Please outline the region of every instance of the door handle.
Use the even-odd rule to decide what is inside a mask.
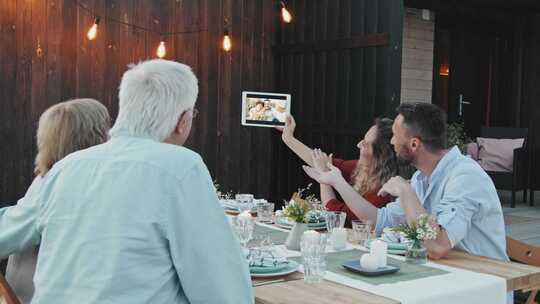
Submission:
[[[470,105],[471,103],[471,102],[464,100],[463,95],[464,94],[460,94],[459,97],[458,110],[459,108],[459,116],[462,117],[463,115],[463,105]]]

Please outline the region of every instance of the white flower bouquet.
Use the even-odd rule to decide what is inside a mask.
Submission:
[[[437,231],[435,227],[435,219],[431,216],[427,214],[423,214],[418,217],[418,220],[408,225],[406,224],[399,225],[398,227],[392,228],[392,231],[400,233],[411,241],[406,256],[406,261],[410,263],[419,264],[427,263],[427,251],[423,244],[424,241],[437,239]]]

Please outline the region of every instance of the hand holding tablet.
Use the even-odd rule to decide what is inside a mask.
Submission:
[[[290,113],[291,101],[291,95],[289,94],[254,92],[244,91],[242,94],[242,125],[247,126],[254,126],[269,127],[284,126],[287,115]]]

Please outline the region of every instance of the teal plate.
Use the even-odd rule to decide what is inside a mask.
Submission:
[[[267,273],[278,272],[285,269],[285,268],[289,267],[290,262],[287,264],[281,264],[277,266],[269,267],[265,267],[253,266],[249,267],[250,273]]]
[[[251,273],[251,277],[257,278],[270,277],[275,277],[287,275],[294,272],[298,270],[299,265],[296,261],[289,260],[289,263],[286,268],[282,269],[283,270],[273,272],[265,273]]]
[[[288,221],[278,219],[276,223],[277,224],[280,226],[291,229],[293,225],[294,224]],[[325,228],[326,226],[326,222],[319,222],[317,223],[309,223],[306,225],[310,228]]]

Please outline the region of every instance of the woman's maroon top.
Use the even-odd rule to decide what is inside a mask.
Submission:
[[[332,211],[344,211],[347,215],[345,226],[347,227],[351,227],[351,221],[358,219],[357,217],[349,208],[344,202],[337,199],[332,199],[327,202],[326,206],[327,210]],[[358,160],[351,160],[333,159],[333,165],[340,169],[344,178],[350,183]],[[382,208],[391,201],[391,197],[388,196],[384,197],[377,196],[377,192],[368,192],[362,195],[365,200],[369,201],[373,205],[378,208]]]

